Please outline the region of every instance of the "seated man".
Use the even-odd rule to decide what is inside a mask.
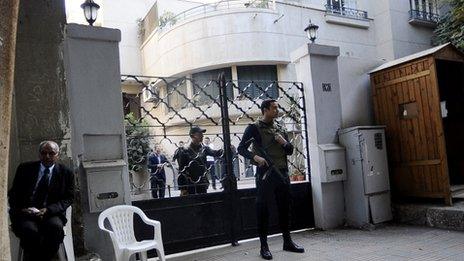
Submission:
[[[59,156],[59,148],[58,144],[52,141],[42,141],[39,146],[39,155],[40,161],[29,162],[23,163],[18,166],[12,187],[8,193],[10,210],[10,216],[13,231],[20,239],[20,243],[24,251],[24,260],[50,260],[55,256],[64,237],[63,227],[66,223],[66,209],[73,203],[74,193],[74,179],[73,172],[62,164],[57,163]]]

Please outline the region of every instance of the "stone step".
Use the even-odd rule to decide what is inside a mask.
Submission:
[[[394,204],[393,207],[394,218],[396,222],[413,225],[417,225],[438,228],[451,230],[464,231],[464,201],[458,201],[453,204],[453,206],[447,206],[436,204]]]
[[[455,193],[464,192],[464,185],[452,185],[450,188],[452,193],[454,194]]]

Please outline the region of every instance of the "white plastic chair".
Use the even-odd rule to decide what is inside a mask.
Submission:
[[[59,251],[58,252],[58,256],[60,261],[75,261],[73,245],[72,230],[72,206],[71,206],[66,209],[66,218],[68,221],[64,227],[63,226],[64,233],[64,237],[63,241],[60,245]],[[24,252],[21,246],[19,246],[18,251],[18,261],[22,261],[23,259],[23,252]],[[18,243],[19,245],[19,239],[18,241],[17,239]]]
[[[73,244],[72,227],[72,206],[71,206],[67,208],[66,212],[66,216],[67,222],[64,228],[64,234],[65,236],[62,244],[60,248],[59,254],[60,260],[64,260],[64,254],[65,254],[68,261],[73,261],[75,260]],[[64,250],[63,252],[63,248],[64,246]]]
[[[159,221],[151,220],[144,214],[142,210],[136,207],[127,205],[121,205],[108,208],[99,215],[98,222],[100,229],[110,234],[115,253],[116,261],[128,261],[131,256],[136,253],[140,253],[141,260],[147,261],[147,251],[151,249],[155,249],[161,261],[165,261],[164,249],[163,246],[161,232],[161,225]],[[143,222],[154,227],[154,239],[150,240],[136,241],[134,234],[133,220],[134,214],[138,214]],[[111,230],[105,227],[105,220],[108,220],[111,227]]]

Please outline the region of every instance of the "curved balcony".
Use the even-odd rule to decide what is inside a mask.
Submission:
[[[166,25],[152,33],[141,46],[144,66],[144,74],[150,75],[173,76],[232,65],[249,64],[285,64],[290,62],[289,53],[307,41],[301,29],[305,25],[292,26],[288,23],[295,23],[288,19],[279,20],[281,14],[276,11],[273,1],[222,1],[223,7],[198,15],[199,8],[194,8],[175,16],[183,19],[177,19],[173,25]],[[238,7],[231,3],[241,3]]]

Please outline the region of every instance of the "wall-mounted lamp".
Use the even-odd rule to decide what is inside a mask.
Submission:
[[[304,30],[307,34],[308,39],[313,43],[314,43],[317,37],[317,31],[319,27],[318,25],[312,23],[310,19],[309,24]]]
[[[101,7],[92,0],[87,0],[82,4],[81,5],[82,10],[83,8],[84,15],[86,19],[90,26],[93,26],[93,23],[96,21],[97,17],[98,9]]]

